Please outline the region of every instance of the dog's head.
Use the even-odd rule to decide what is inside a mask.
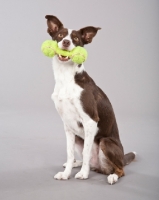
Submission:
[[[48,27],[47,32],[49,33],[53,40],[56,40],[58,44],[59,48],[64,49],[70,51],[77,46],[82,46],[82,47],[86,44],[91,43],[98,30],[102,28],[100,28],[91,26],[86,27],[76,31],[76,30],[69,29],[65,28],[64,27],[60,20],[56,17],[51,15],[46,15],[45,17],[47,20],[47,25]],[[69,58],[67,57],[58,55],[58,59],[63,62],[69,61]]]

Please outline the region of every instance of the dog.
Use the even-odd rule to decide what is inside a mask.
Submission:
[[[135,157],[135,152],[131,152],[125,155],[120,139],[116,119],[111,103],[106,95],[96,84],[86,71],[83,64],[79,64],[73,63],[69,57],[59,55],[53,56],[53,69],[55,81],[55,86],[54,91],[51,97],[59,114],[61,117],[63,122],[66,135],[67,145],[67,162],[63,165],[66,169],[62,172],[58,172],[54,177],[55,179],[62,180],[69,179],[73,167],[81,167],[81,170],[74,177],[78,179],[87,179],[89,175],[90,169],[103,174],[108,175],[107,179],[109,184],[113,184],[117,182],[120,177],[124,176],[124,172],[123,167],[131,162]],[[83,47],[85,45],[91,43],[96,34],[102,28],[90,26],[76,30],[64,28],[63,24],[56,16],[50,15],[46,15],[47,23],[47,31],[54,41],[56,40],[59,48],[70,51],[77,46]],[[82,157],[82,161],[76,160],[74,155],[75,151]]]

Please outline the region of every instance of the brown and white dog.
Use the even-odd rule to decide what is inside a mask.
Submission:
[[[135,152],[131,152],[125,155],[123,149],[119,136],[118,128],[112,106],[109,100],[105,94],[95,83],[90,76],[86,72],[83,64],[78,65],[74,63],[67,57],[57,55],[53,57],[53,70],[56,84],[52,96],[56,108],[63,121],[67,140],[67,163],[64,164],[65,170],[56,174],[53,178],[60,180],[69,178],[71,174],[72,168],[82,166],[80,171],[74,177],[78,179],[88,179],[90,169],[104,174],[108,175],[108,183],[113,184],[119,180],[117,179],[124,175],[123,167],[131,162],[135,157]],[[92,26],[85,27],[77,31],[65,28],[58,18],[54,16],[48,15],[46,17],[48,27],[47,31],[53,39],[57,41],[59,48],[69,50],[71,50],[77,46],[83,46],[86,44],[91,43],[93,38],[100,29]],[[84,161],[75,160],[74,153],[76,150],[82,157]]]

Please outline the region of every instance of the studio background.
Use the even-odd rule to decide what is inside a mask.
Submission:
[[[159,195],[157,187],[159,183],[158,167],[159,161],[158,157],[159,135],[159,31],[159,0],[103,0],[83,1],[75,0],[63,1],[47,0],[31,1],[9,0],[0,2],[0,36],[1,40],[0,51],[0,178],[0,196],[2,200],[17,199],[55,199],[66,198],[97,199],[100,192],[100,199],[119,197],[133,199],[158,199]],[[66,153],[65,136],[61,120],[54,107],[51,97],[54,86],[54,82],[51,59],[44,56],[40,50],[42,42],[51,38],[47,33],[45,14],[56,15],[66,27],[77,30],[86,26],[92,26],[101,27],[91,44],[85,46],[89,54],[88,59],[84,64],[87,71],[97,84],[108,96],[113,106],[118,124],[122,142],[126,152],[131,151],[137,151],[138,155],[135,161],[125,168],[126,176],[120,179],[118,183],[111,187],[107,184],[106,176],[90,172],[90,178],[86,181],[75,180],[74,176],[80,169],[73,169],[70,181],[56,181],[52,178],[57,172],[63,170],[62,165],[66,160]]]

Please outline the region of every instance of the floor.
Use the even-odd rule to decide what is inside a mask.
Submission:
[[[159,174],[158,172],[159,158],[158,154],[159,150],[159,125],[157,117],[122,117],[118,116],[118,123],[122,142],[126,153],[130,151],[137,151],[137,158],[129,165],[125,167],[125,177],[121,178],[115,185],[108,185],[106,176],[92,172],[91,172],[88,180],[76,180],[74,177],[79,170],[79,168],[73,169],[70,179],[66,181],[62,181],[54,180],[53,177],[56,173],[63,170],[62,164],[66,161],[65,138],[62,122],[54,109],[49,111],[35,109],[27,110],[9,110],[5,109],[0,112],[0,200],[39,200],[78,199],[87,200],[91,199],[110,200],[108,199],[151,200],[155,200],[159,199]]]

